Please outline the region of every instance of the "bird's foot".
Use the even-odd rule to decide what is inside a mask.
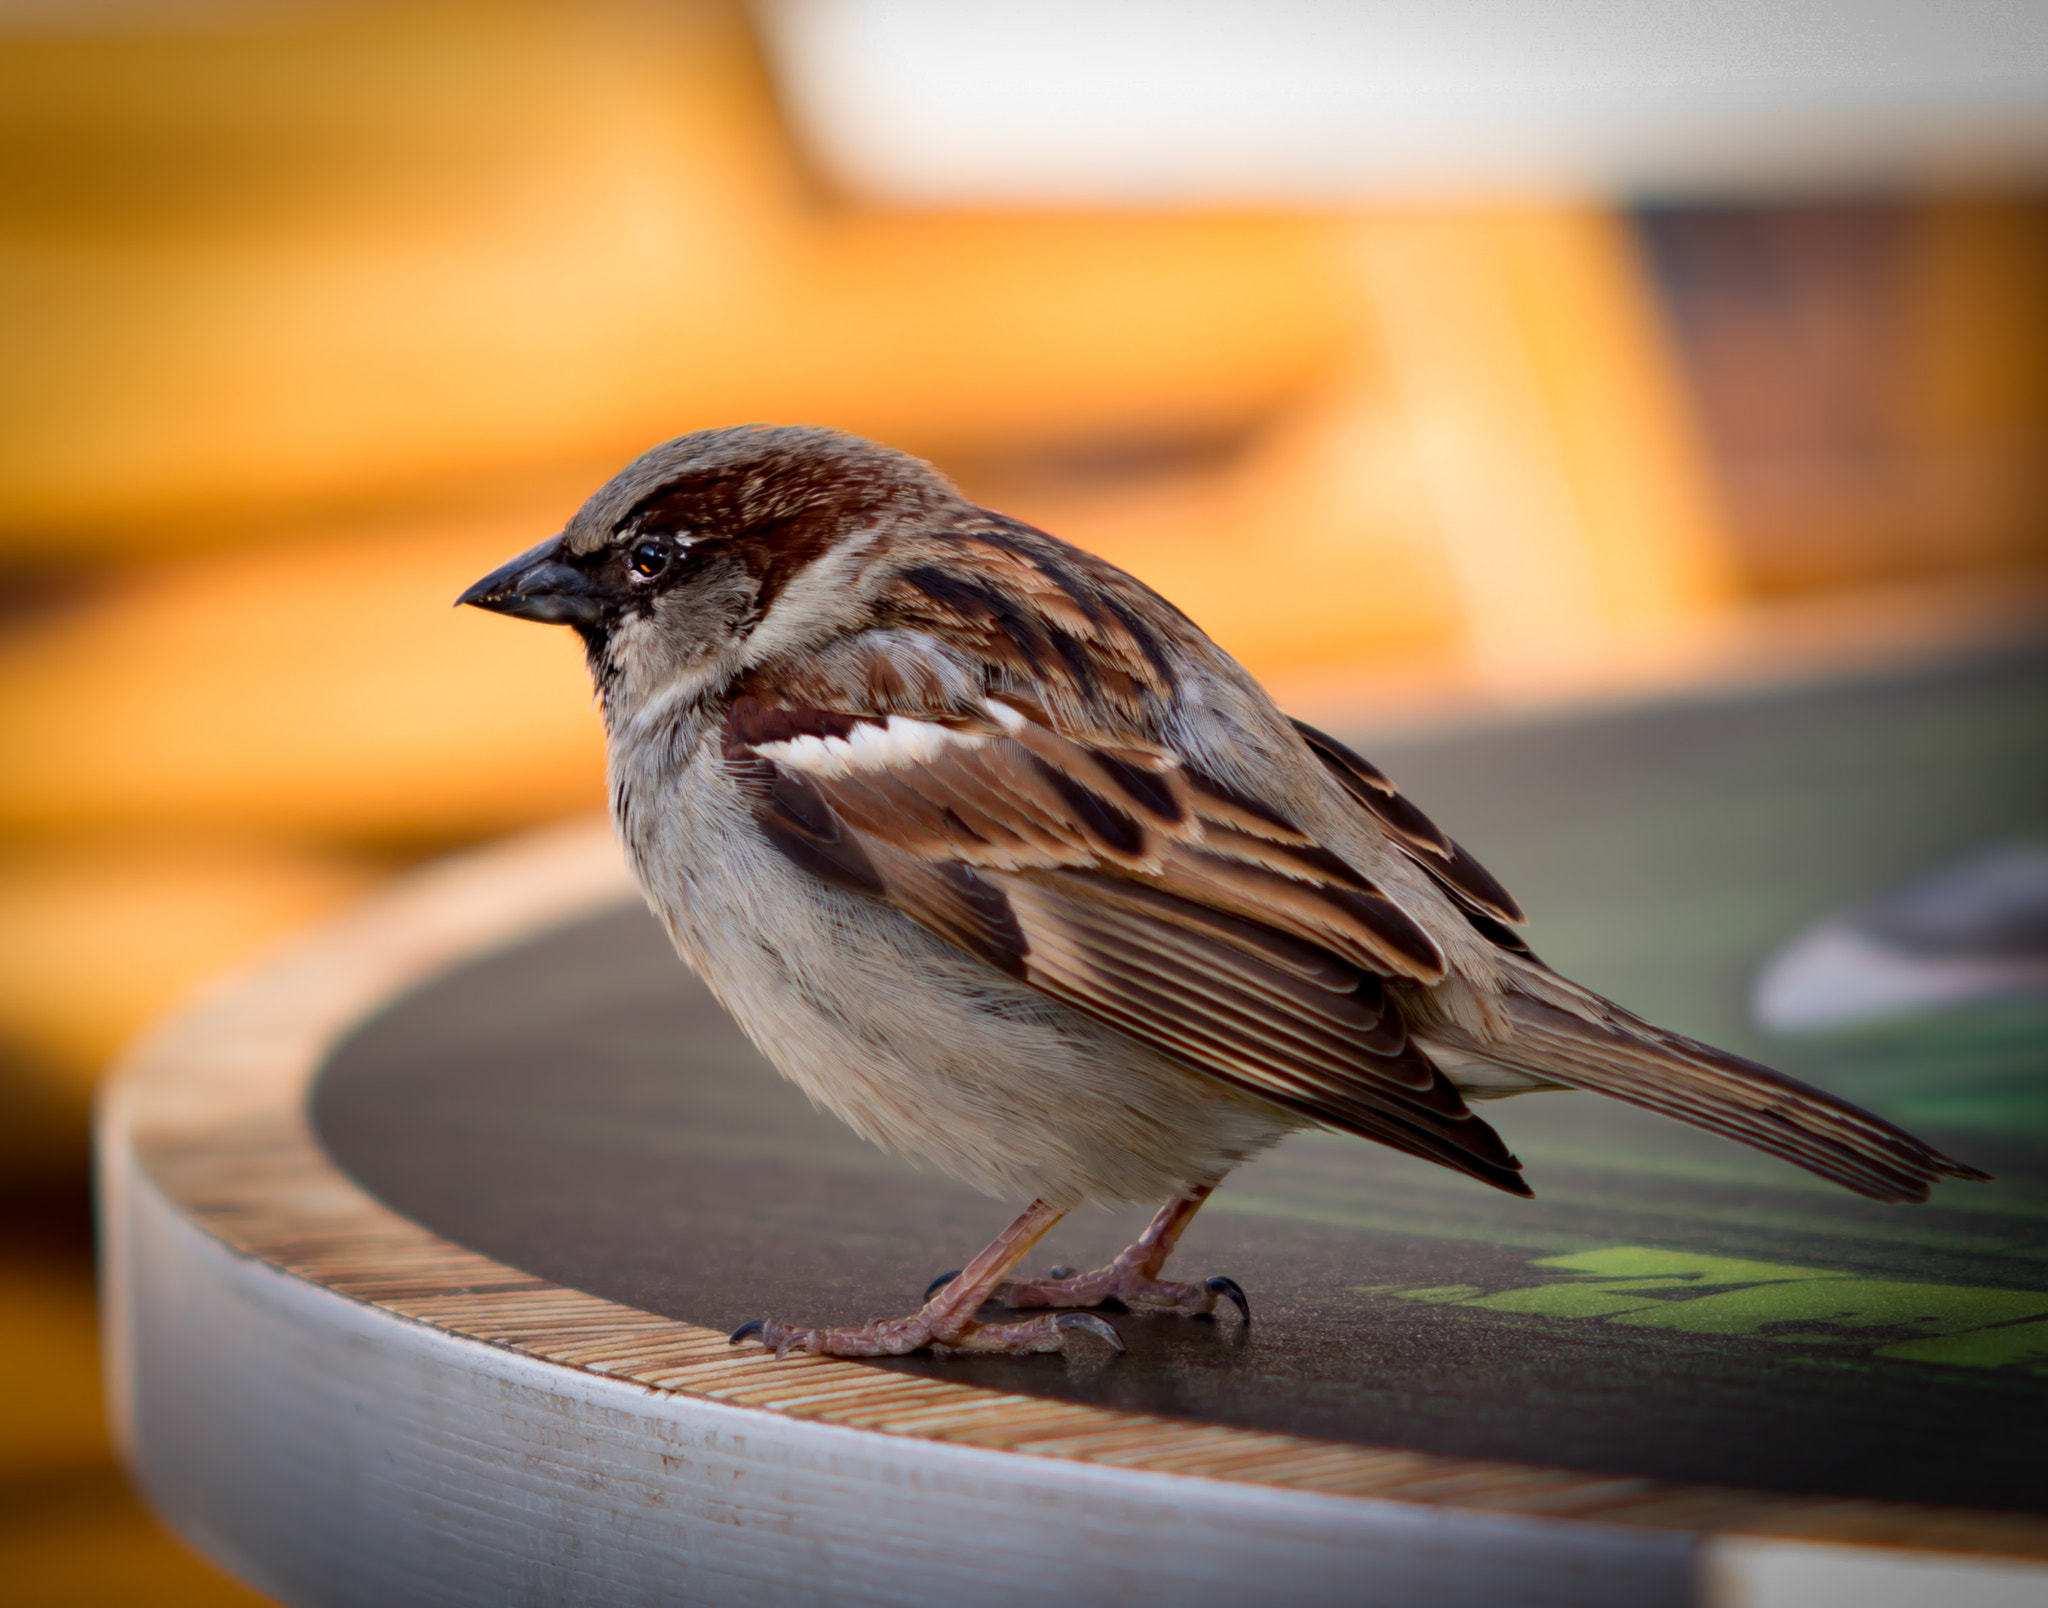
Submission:
[[[847,1358],[899,1356],[927,1348],[938,1356],[981,1353],[1014,1354],[1065,1352],[1074,1334],[1087,1333],[1121,1351],[1124,1345],[1111,1325],[1089,1312],[1062,1312],[1018,1322],[983,1324],[946,1306],[939,1298],[908,1317],[840,1328],[804,1328],[774,1320],[755,1320],[736,1329],[728,1339],[733,1345],[751,1337],[783,1358],[793,1352]]]
[[[1019,1354],[1064,1352],[1075,1334],[1089,1334],[1120,1352],[1125,1348],[1113,1327],[1088,1312],[1062,1312],[1017,1322],[984,1324],[976,1316],[998,1282],[1065,1213],[1042,1199],[1033,1202],[996,1240],[964,1269],[933,1283],[920,1310],[906,1317],[841,1328],[805,1328],[765,1319],[744,1323],[728,1337],[732,1345],[753,1337],[782,1358],[793,1352],[845,1358],[892,1357],[929,1348],[936,1356],[979,1353]]]
[[[1248,1297],[1235,1280],[1220,1275],[1195,1283],[1170,1282],[1158,1278],[1182,1233],[1211,1190],[1211,1185],[1190,1185],[1157,1212],[1142,1236],[1105,1267],[1085,1275],[1067,1267],[1055,1267],[1047,1278],[1038,1280],[994,1279],[983,1287],[988,1297],[1012,1308],[1092,1308],[1114,1299],[1132,1310],[1170,1312],[1203,1317],[1213,1316],[1220,1299],[1234,1303],[1248,1327],[1250,1318]],[[928,1302],[940,1291],[959,1292],[964,1273],[942,1275],[925,1291]]]
[[[1093,1308],[1113,1299],[1136,1311],[1175,1312],[1189,1316],[1213,1316],[1219,1301],[1226,1299],[1236,1306],[1247,1324],[1250,1319],[1248,1297],[1235,1280],[1219,1275],[1194,1284],[1159,1280],[1138,1263],[1121,1258],[1106,1267],[1081,1275],[1068,1268],[1055,1268],[1046,1279],[1005,1281],[993,1290],[993,1299],[1014,1309],[1049,1307]]]

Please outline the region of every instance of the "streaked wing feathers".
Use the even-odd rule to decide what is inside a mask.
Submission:
[[[920,722],[790,707],[761,694],[734,703],[725,745],[768,840],[814,875],[885,898],[963,950],[1143,1042],[1300,1113],[1526,1194],[1514,1158],[1441,1073],[1414,1049],[1381,977],[1434,982],[1445,961],[1425,931],[1366,878],[1266,807],[1183,770],[1172,755],[1128,742],[1083,742],[1029,717],[1019,703],[990,700]]]
[[[1517,902],[1499,882],[1402,795],[1379,769],[1342,743],[1297,719],[1291,723],[1318,758],[1353,798],[1376,818],[1388,835],[1408,849],[1411,857],[1463,906],[1498,923],[1520,925],[1528,919]]]

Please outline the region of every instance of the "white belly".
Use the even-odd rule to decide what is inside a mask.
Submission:
[[[1303,1121],[1205,1073],[1169,1061],[970,957],[884,905],[821,885],[759,839],[714,785],[672,793],[645,843],[626,845],[643,889],[677,946],[768,1059],[812,1098],[880,1147],[921,1158],[989,1194],[1076,1204],[1089,1201],[1159,1202],[1187,1182],[1211,1183]]]

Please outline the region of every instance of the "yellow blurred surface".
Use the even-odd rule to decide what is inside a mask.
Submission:
[[[524,524],[508,519],[354,533],[158,568],[107,589],[90,607],[58,611],[18,630],[0,651],[0,745],[38,759],[0,776],[0,830],[43,833],[75,826],[253,830],[333,842],[454,843],[602,803],[602,748],[578,645],[567,632],[507,629],[506,622],[450,605],[477,575],[555,530],[566,509]]]
[[[147,1604],[151,1608],[259,1608],[273,1601],[244,1587],[185,1548],[157,1523],[110,1469],[98,1479],[0,1513],[0,1547],[12,1600],[39,1608],[107,1608],[111,1605]]]
[[[76,1475],[97,1470],[107,1458],[106,1432],[99,1397],[99,1361],[95,1335],[95,1304],[91,1282],[74,1267],[39,1260],[6,1265],[5,1325],[0,1325],[0,1369],[11,1382],[34,1380],[34,1389],[16,1389],[0,1425],[0,1489],[11,1489],[34,1475]]]
[[[83,1085],[146,1023],[180,1002],[197,980],[232,966],[284,933],[306,925],[361,891],[383,869],[374,863],[271,845],[171,840],[163,845],[116,840],[111,846],[43,848],[7,867],[0,889],[0,1013],[23,1075],[39,1067]]]
[[[76,1253],[85,1113],[93,1081],[121,1041],[178,998],[423,854],[602,804],[601,736],[572,639],[448,606],[468,581],[551,532],[626,457],[683,430],[753,420],[832,423],[931,456],[978,498],[1096,550],[1152,583],[1307,712],[1338,722],[1806,670],[2038,619],[2030,574],[2048,559],[2048,208],[2021,196],[1647,222],[1588,200],[1505,198],[1390,211],[881,211],[830,193],[788,131],[773,77],[737,0],[389,0],[257,6],[191,3],[0,35],[0,848],[0,1188],[26,1251],[0,1263],[0,1356],[49,1385],[0,1418],[0,1581],[32,1603],[250,1601],[158,1533],[110,1474],[89,1363],[91,1306]]]
[[[0,522],[17,542],[146,551],[191,542],[193,523],[413,493],[431,482],[537,462],[599,464],[686,429],[750,419],[823,419],[923,448],[1127,427],[1216,428],[1270,403],[1318,363],[1339,310],[1325,226],[1291,217],[866,217],[817,204],[781,127],[750,36],[734,4],[420,2],[277,8],[253,27],[174,38],[92,34],[17,42],[0,55],[0,145],[31,175],[0,219],[0,306],[10,358],[0,436]]]

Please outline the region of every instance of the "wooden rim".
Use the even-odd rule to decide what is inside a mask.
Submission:
[[[857,1362],[731,1349],[724,1334],[557,1285],[453,1244],[384,1205],[346,1175],[320,1147],[308,1122],[309,1089],[335,1043],[380,1007],[450,967],[630,900],[634,893],[608,828],[584,822],[441,863],[413,876],[208,993],[142,1043],[125,1061],[102,1106],[102,1148],[143,1173],[179,1214],[234,1251],[351,1300],[458,1337],[662,1392],[873,1433],[1072,1462],[1442,1508],[1674,1531],[1984,1554],[2048,1558],[2048,1525],[2033,1516],[1894,1502],[1806,1497],[1443,1456],[1171,1419],[991,1390],[965,1381],[907,1376]]]

